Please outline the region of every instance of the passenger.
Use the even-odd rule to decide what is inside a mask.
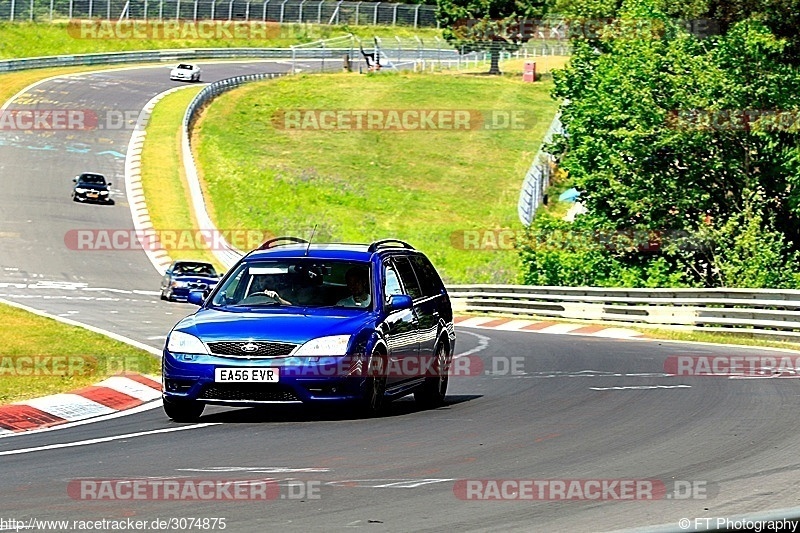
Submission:
[[[368,272],[365,268],[359,267],[353,267],[346,272],[345,279],[350,294],[352,295],[337,302],[337,306],[364,308],[368,308],[371,304],[371,296],[369,288],[369,277]]]

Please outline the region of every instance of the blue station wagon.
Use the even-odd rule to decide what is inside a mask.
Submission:
[[[376,416],[389,401],[413,393],[416,401],[428,409],[444,403],[455,342],[451,301],[440,277],[427,257],[405,242],[389,239],[368,244],[314,244],[292,237],[280,237],[268,241],[242,258],[211,292],[191,291],[188,300],[201,308],[178,323],[169,334],[163,354],[163,402],[166,415],[175,421],[193,421],[200,417],[206,404],[245,406],[279,403],[335,405],[363,416]]]

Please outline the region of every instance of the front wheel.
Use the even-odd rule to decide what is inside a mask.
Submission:
[[[449,381],[449,358],[445,344],[440,342],[437,346],[435,353],[434,365],[432,369],[434,375],[425,379],[424,383],[420,389],[414,392],[415,401],[423,408],[433,408],[441,406],[444,402]]]
[[[373,352],[367,366],[368,377],[365,381],[363,395],[362,399],[358,406],[359,414],[365,417],[375,417],[382,413],[385,406],[386,378],[386,360],[384,355],[378,352]]]
[[[204,409],[205,405],[199,402],[190,400],[170,400],[163,398],[163,408],[167,416],[171,419],[177,422],[193,422],[199,419]]]

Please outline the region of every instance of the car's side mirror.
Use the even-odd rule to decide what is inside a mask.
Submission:
[[[72,181],[75,183],[77,183],[78,178],[76,177],[74,177],[73,179],[72,177]]]
[[[411,297],[407,295],[392,295],[389,300],[388,307],[389,311],[395,311],[405,309],[411,309],[413,306],[413,302]]]
[[[111,182],[108,182],[107,185],[108,186],[110,187],[112,184]]]
[[[196,305],[202,305],[205,299],[205,295],[204,291],[200,290],[193,290],[188,293],[187,302]]]

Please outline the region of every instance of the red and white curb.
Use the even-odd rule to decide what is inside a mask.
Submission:
[[[161,383],[158,377],[135,374],[127,374],[118,376],[113,376],[97,384],[70,392],[52,395],[0,406],[0,436],[34,430],[111,414],[136,407],[161,398]]]
[[[642,337],[643,333],[625,328],[610,327],[602,325],[586,325],[562,323],[549,321],[540,321],[506,318],[480,317],[456,316],[453,321],[460,327],[501,330],[506,331],[532,332],[552,334],[561,334],[591,336],[618,339],[626,339]]]

